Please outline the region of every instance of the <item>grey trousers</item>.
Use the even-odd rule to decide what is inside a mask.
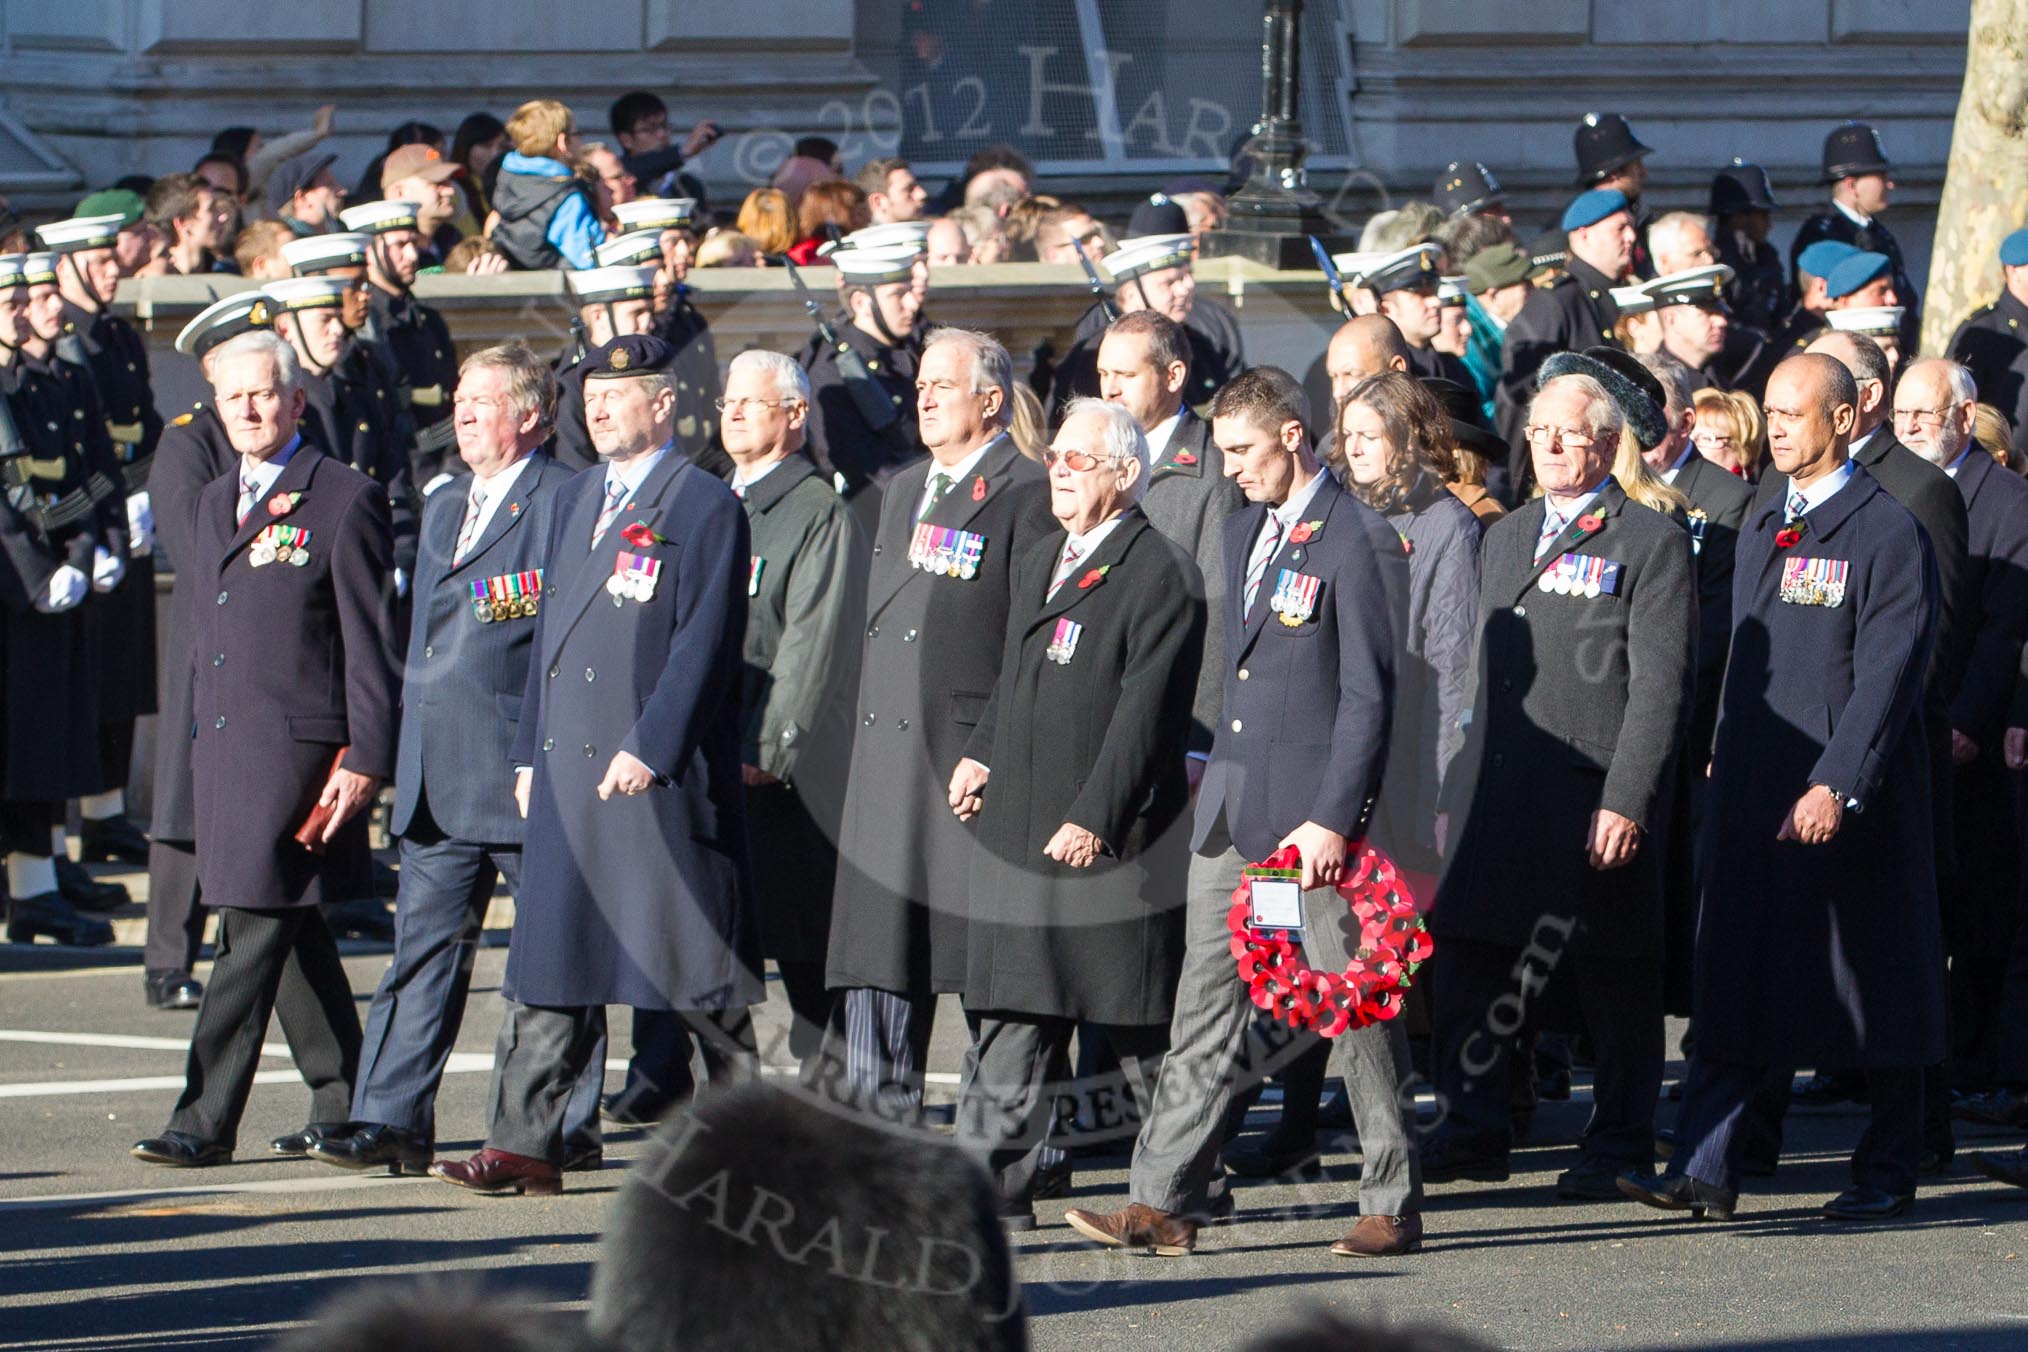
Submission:
[[[1292,1031],[1273,1046],[1249,1040],[1254,1008],[1236,976],[1225,917],[1245,859],[1229,845],[1223,852],[1193,856],[1187,882],[1186,948],[1170,1031],[1170,1045],[1133,1154],[1130,1199],[1167,1212],[1201,1211],[1215,1175],[1227,1114],[1236,1084],[1255,1082],[1300,1050]],[[1337,1069],[1345,1081],[1364,1156],[1358,1198],[1362,1214],[1398,1216],[1420,1212],[1422,1193],[1412,1097],[1404,1091],[1411,1073],[1405,1030],[1398,1019],[1347,1033],[1334,1040]],[[1305,893],[1306,951],[1312,966],[1327,969],[1345,966],[1341,920],[1347,910],[1330,888]]]

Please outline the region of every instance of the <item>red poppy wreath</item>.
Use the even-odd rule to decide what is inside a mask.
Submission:
[[[1399,1016],[1415,971],[1433,953],[1433,942],[1395,865],[1382,851],[1367,843],[1351,858],[1337,889],[1359,927],[1358,944],[1347,967],[1342,972],[1319,972],[1305,965],[1299,941],[1285,929],[1261,930],[1252,926],[1248,881],[1243,877],[1233,892],[1228,924],[1238,974],[1255,1006],[1297,1030],[1310,1029],[1327,1038]],[[1292,846],[1276,852],[1259,867],[1270,870],[1300,867],[1300,856]]]

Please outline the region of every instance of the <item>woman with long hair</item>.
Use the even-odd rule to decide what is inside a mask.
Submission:
[[[466,212],[474,223],[468,230],[462,218],[458,223],[466,235],[474,234],[491,211],[491,186],[509,143],[506,124],[489,112],[475,112],[464,118],[454,133],[449,158],[465,170],[458,183],[466,199]]]
[[[825,179],[809,185],[803,194],[798,210],[798,241],[788,249],[789,258],[801,267],[823,260],[819,250],[835,237],[840,238],[871,223],[867,195],[855,184],[845,179]]]

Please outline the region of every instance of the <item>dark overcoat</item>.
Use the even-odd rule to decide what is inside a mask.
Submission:
[[[1225,632],[1222,616],[1226,578],[1222,537],[1227,519],[1246,504],[1235,480],[1224,477],[1221,454],[1210,436],[1210,424],[1185,405],[1163,455],[1154,462],[1141,509],[1151,524],[1193,557],[1200,578],[1207,615],[1218,618],[1207,627],[1193,705],[1189,752],[1209,755],[1222,699]]]
[[[1183,953],[1188,791],[1184,760],[1206,616],[1189,556],[1131,508],[1088,558],[1079,561],[1053,598],[1044,599],[1062,550],[1061,534],[1037,541],[1016,565],[1015,592],[994,692],[964,754],[992,770],[980,816],[970,885],[972,917],[964,1000],[968,1012],[1001,1011],[1120,1025],[1168,1025]],[[1094,833],[1107,848],[1089,868],[1077,869],[1048,858],[1043,849],[1066,821]],[[1081,626],[1065,660],[1049,654],[1064,624]]]
[[[2028,449],[2028,306],[2004,288],[1996,300],[1970,314],[1951,338],[1946,354],[1971,371],[1980,401],[1989,404],[2008,418],[2013,431],[2013,445],[2016,450]]]
[[[1399,537],[1408,562],[1408,608],[1398,669],[1395,729],[1375,820],[1374,838],[1400,866],[1431,875],[1442,868],[1434,833],[1441,784],[1463,743],[1465,716],[1469,708],[1473,654],[1477,631],[1482,528],[1470,508],[1442,485],[1423,477],[1387,519]]]
[[[821,962],[825,959],[856,696],[868,550],[853,513],[806,455],[797,452],[748,488],[742,500],[751,532],[741,706],[741,760],[780,781],[748,789],[747,800],[763,954],[779,960]]]
[[[573,474],[539,452],[531,457],[461,563],[453,561],[473,480],[468,473],[453,480],[427,499],[423,518],[403,683],[392,833],[406,835],[422,810],[448,838],[494,845],[519,844],[523,834],[508,757],[521,714],[539,614],[523,615],[487,602],[488,621],[479,619],[472,586],[486,583],[489,597],[526,573],[545,569],[558,500]]]
[[[502,994],[521,1003],[562,1008],[618,1004],[653,1010],[716,1010],[752,1004],[763,998],[739,769],[739,685],[748,535],[745,517],[731,491],[672,449],[650,472],[595,547],[591,543],[604,492],[605,468],[582,472],[563,488],[554,519],[533,660],[511,760],[533,768],[531,806],[525,828],[523,878]],[[638,757],[662,779],[643,794],[600,800],[595,791],[616,751]],[[650,600],[618,599],[606,590],[624,551],[661,562]],[[627,543],[622,533],[636,521],[664,539],[643,547]]]
[[[1915,519],[1860,468],[1846,486],[1810,511],[1802,541],[1785,551],[1774,543],[1783,515],[1776,505],[1757,505],[1739,544],[1734,597],[1734,634],[1711,778],[1717,810],[1709,823],[1693,1004],[1699,1054],[1745,1064],[1911,1067],[1933,1064],[1943,1056],[1942,961],[1931,841],[1930,776],[1917,713],[1939,609],[1935,567]],[[1775,839],[1788,811],[1814,783],[1856,799],[1831,842],[1813,847]],[[1784,565],[1791,557],[1837,561],[1849,569],[1838,605],[1783,602]]]
[[[1345,492],[1325,473],[1303,519],[1313,527],[1300,543],[1291,529],[1268,564],[1251,608],[1244,607],[1247,565],[1266,516],[1267,506],[1256,503],[1227,519],[1224,542],[1226,655],[1221,723],[1196,801],[1192,848],[1201,851],[1229,840],[1250,861],[1267,859],[1287,834],[1309,821],[1356,839],[1365,832],[1388,755],[1408,590],[1408,564],[1395,530],[1376,512]],[[1319,580],[1313,612],[1292,627],[1270,608],[1280,575],[1284,570]]]
[[[1539,497],[1490,527],[1484,542],[1476,691],[1467,745],[1444,788],[1451,856],[1429,921],[1436,936],[1525,948],[1545,916],[1571,922],[1574,950],[1605,957],[1658,958],[1662,949],[1665,849],[1674,797],[1674,762],[1690,717],[1694,678],[1696,606],[1689,533],[1677,522],[1632,502],[1610,478],[1591,504],[1566,526],[1537,563],[1533,558],[1546,507]],[[1591,868],[1587,848],[1592,817],[1601,808],[1629,818],[1642,828],[1641,846],[1631,863],[1606,871]],[[1544,591],[1538,582],[1565,552],[1619,565],[1615,587],[1595,597]],[[1590,533],[1581,524],[1588,515],[1599,523]]]
[[[974,474],[957,483],[924,522],[984,537],[974,577],[934,574],[909,563],[915,512],[931,462],[922,459],[896,476],[884,498],[870,569],[855,732],[827,963],[828,985],[912,992],[962,990],[965,981],[968,898],[973,828],[955,820],[948,805],[948,784],[994,688],[1014,592],[1014,564],[1035,541],[1056,532],[1043,471],[1003,436],[987,449]]]
[[[201,402],[169,423],[157,444],[149,481],[157,550],[174,579],[169,602],[169,622],[162,634],[158,683],[158,715],[150,835],[159,840],[189,842],[195,839],[195,806],[191,762],[193,723],[193,620],[198,602],[213,599],[197,575],[197,502],[205,485],[237,470],[238,458],[215,411]]]
[[[1994,755],[2001,744],[2028,626],[2028,481],[1998,465],[1980,446],[1972,445],[1953,476],[1968,514],[1968,551],[1976,608],[1972,622],[1975,631],[1965,669],[1951,708],[1951,726],[1979,745],[1982,755]]]
[[[74,338],[97,391],[111,454],[119,465],[123,487],[128,495],[146,491],[163,423],[154,401],[144,340],[129,322],[118,316],[87,311],[66,301],[63,316],[66,338]],[[93,624],[100,655],[100,711],[102,720],[120,724],[157,710],[157,634],[153,555],[128,553],[125,575],[111,593],[95,594],[85,612]],[[124,503],[117,503],[121,524],[125,525]]]
[[[292,839],[326,782],[334,755],[344,747],[346,768],[383,780],[394,773],[397,679],[393,650],[392,532],[383,488],[307,443],[297,449],[266,500],[237,525],[238,476],[216,479],[199,494],[191,565],[194,734],[192,757],[198,877],[207,905],[255,909],[306,906],[357,898],[367,867],[366,814],[360,812],[321,857]],[[280,559],[257,564],[254,540],[275,525],[309,531],[306,565]],[[268,503],[287,494],[301,494],[286,515],[274,515]]]

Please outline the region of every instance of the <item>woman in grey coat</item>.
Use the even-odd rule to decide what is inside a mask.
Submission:
[[[1409,557],[1409,605],[1405,652],[1399,656],[1396,710],[1388,763],[1369,838],[1400,866],[1419,906],[1428,906],[1442,865],[1437,800],[1444,775],[1463,742],[1462,720],[1470,705],[1470,682],[1479,605],[1481,524],[1470,508],[1446,487],[1455,473],[1452,434],[1444,409],[1416,377],[1390,370],[1355,384],[1337,407],[1334,468],[1346,489],[1389,519]],[[1235,1173],[1277,1175],[1312,1155],[1328,1047],[1321,1042],[1289,1065],[1282,1077],[1284,1112],[1276,1129],[1256,1149],[1228,1151],[1225,1161]]]

